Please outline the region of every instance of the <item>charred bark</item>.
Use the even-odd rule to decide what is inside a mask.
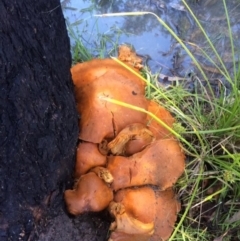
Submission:
[[[0,240],[79,240],[79,236],[75,237],[81,231],[76,231],[76,226],[87,223],[91,230],[104,222],[92,216],[82,217],[77,221],[68,217],[64,210],[62,195],[65,186],[69,181],[73,170],[75,149],[78,135],[77,118],[70,71],[71,61],[69,42],[59,0],[12,0],[1,0],[0,5]],[[61,239],[55,234],[50,235],[52,226],[57,233],[60,229]],[[102,240],[96,237],[96,231],[90,238],[81,240]],[[95,223],[88,222],[92,217]],[[68,229],[63,230],[66,222]],[[48,236],[44,235],[48,229]],[[71,235],[74,238],[68,239]]]

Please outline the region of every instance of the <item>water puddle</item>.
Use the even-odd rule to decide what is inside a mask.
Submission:
[[[215,56],[204,36],[191,15],[184,5],[181,0],[148,0],[144,2],[139,0],[87,0],[83,1],[75,0],[65,0],[61,2],[65,17],[68,23],[72,43],[73,47],[76,39],[81,39],[82,44],[88,48],[89,52],[97,56],[106,57],[110,55],[116,56],[117,45],[125,43],[132,45],[135,49],[145,60],[153,73],[162,73],[171,76],[184,76],[191,71],[197,71],[193,62],[183,49],[172,36],[158,21],[153,15],[114,17],[97,17],[94,15],[109,13],[130,12],[134,11],[149,12],[153,12],[169,25],[176,35],[183,40],[197,58],[203,68],[210,76],[218,74],[218,70],[202,52],[201,49],[211,56],[216,64],[219,64],[219,60]],[[225,63],[228,70],[232,73],[233,60],[228,28],[224,6],[222,1],[212,0],[193,0],[188,2],[190,6],[205,30],[207,35],[215,46],[221,58]],[[238,60],[238,56],[240,47],[240,20],[240,4],[239,0],[232,0],[227,4],[231,25],[232,34],[235,47],[235,60]]]

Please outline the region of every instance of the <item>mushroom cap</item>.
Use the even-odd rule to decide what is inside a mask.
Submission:
[[[153,219],[150,223],[142,222],[138,219],[134,218],[130,213],[128,213],[123,204],[119,203],[117,203],[113,201],[114,202],[111,202],[108,208],[110,212],[115,219],[115,221],[111,224],[110,229],[110,230],[124,233],[129,234],[139,234],[152,235],[154,230],[154,226]]]
[[[128,234],[123,232],[115,231],[113,232],[112,232],[109,239],[107,240],[110,241],[149,241],[150,235],[148,234]]]
[[[74,80],[77,105],[78,110],[81,115],[80,124],[80,130],[79,139],[95,143],[99,143],[104,139],[112,139],[121,130],[126,126],[132,123],[137,122],[144,123],[146,119],[146,114],[109,102],[104,99],[106,97],[120,101],[146,109],[148,104],[144,96],[144,84],[142,80],[113,60],[107,59],[97,59],[75,65],[71,69],[73,81]]]
[[[97,212],[101,211],[106,208],[113,199],[113,193],[112,191],[103,180],[101,180],[94,172],[90,172],[82,176],[81,176],[74,190],[65,190],[64,197],[68,212],[74,215],[78,215],[87,212]]]
[[[175,197],[175,195],[172,189],[161,191],[148,186],[143,186],[145,187],[123,189],[117,192],[114,198],[114,202],[111,202],[110,207],[113,206],[112,209],[115,207],[119,207],[118,212],[110,211],[116,217],[115,224],[115,229],[112,233],[110,237],[113,241],[124,240],[124,238],[129,241],[138,240],[137,237],[138,237],[140,241],[142,237],[143,240],[152,241],[167,240],[171,234],[177,217],[177,214],[180,210],[180,204]],[[138,223],[133,223],[129,227],[129,223],[125,218],[126,215],[129,219],[133,218],[138,220],[144,223],[154,223],[154,232],[143,233],[134,233],[134,230],[138,228]],[[127,227],[128,227],[123,229],[122,227]],[[132,226],[136,225],[137,227]],[[120,227],[118,227],[119,223]]]
[[[156,199],[156,215],[154,225],[155,223],[155,230],[153,235],[150,240],[151,241],[157,241],[161,240],[163,241],[168,240],[168,239],[171,235],[172,232],[177,218],[177,214],[180,210],[180,204],[178,200],[177,200],[173,190],[171,189],[167,189],[169,190],[161,191],[155,191]]]
[[[92,168],[98,166],[102,166],[106,165],[106,156],[105,156],[100,153],[98,149],[98,145],[94,143],[86,142],[82,142],[78,144],[78,146],[76,155],[75,174],[75,178],[79,178],[82,175],[86,173]]]
[[[111,151],[112,154],[117,155],[131,155],[141,151],[155,139],[151,131],[147,129],[145,125],[141,123],[134,123],[129,125],[119,132],[115,139],[108,143],[108,147]]]
[[[111,59],[92,59],[92,60],[81,63],[79,63],[75,65],[71,68],[72,77],[75,87],[78,89],[90,84],[96,80],[97,79],[105,75],[110,70],[115,70],[115,71],[120,73],[121,75],[127,79],[129,79],[130,75],[129,74],[129,70],[128,70],[115,61]],[[145,83],[142,82],[139,78],[134,75],[132,76],[135,77],[129,81],[143,87],[145,87]],[[138,73],[140,71],[138,71],[134,68],[132,68],[132,69]],[[131,68],[129,64],[128,66]],[[142,91],[145,92],[145,90]]]
[[[122,232],[130,234],[145,234],[152,235],[154,231],[154,224],[153,222],[149,223],[144,223],[134,218],[130,215],[125,212],[122,214],[120,214],[115,217],[116,227],[115,231],[116,230],[120,232]]]
[[[127,213],[134,218],[144,223],[149,223],[154,222],[156,215],[155,203],[156,203],[155,193],[151,188],[144,186],[145,187],[134,188],[130,188],[119,190],[114,196],[114,202],[119,203],[124,206],[124,209],[126,213]]]
[[[151,100],[148,105],[148,111],[152,113],[156,116],[166,124],[170,127],[172,128],[175,121],[175,120],[168,110],[161,106],[157,103],[155,101]],[[157,139],[168,138],[172,137],[173,136],[172,133],[159,123],[150,116],[147,116],[147,124],[148,128],[153,134]]]
[[[173,139],[161,139],[154,142],[148,146],[141,152],[135,154],[129,157],[115,156],[111,156],[107,157],[107,167],[112,175],[114,180],[111,186],[115,191],[124,188],[136,186],[140,186],[149,184],[158,186],[162,190],[171,187],[183,173],[185,165],[185,156],[177,140]]]

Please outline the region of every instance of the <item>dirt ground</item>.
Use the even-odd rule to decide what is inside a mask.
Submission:
[[[105,213],[101,213],[95,214],[91,213],[82,215],[76,218],[68,216],[63,209],[62,209],[58,215],[49,222],[45,228],[45,232],[41,233],[37,241],[77,241],[81,240],[82,241],[106,241],[108,233],[109,222],[106,221],[108,217],[105,217]]]

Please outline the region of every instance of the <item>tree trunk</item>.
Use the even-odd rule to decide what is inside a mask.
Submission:
[[[107,223],[103,222],[101,218],[91,215],[85,215],[77,219],[73,219],[66,214],[62,197],[65,186],[69,184],[74,166],[74,157],[78,134],[78,120],[73,93],[73,87],[70,72],[71,60],[69,40],[59,0],[0,0],[0,7],[0,237],[0,241],[11,240],[65,240],[106,240]]]

